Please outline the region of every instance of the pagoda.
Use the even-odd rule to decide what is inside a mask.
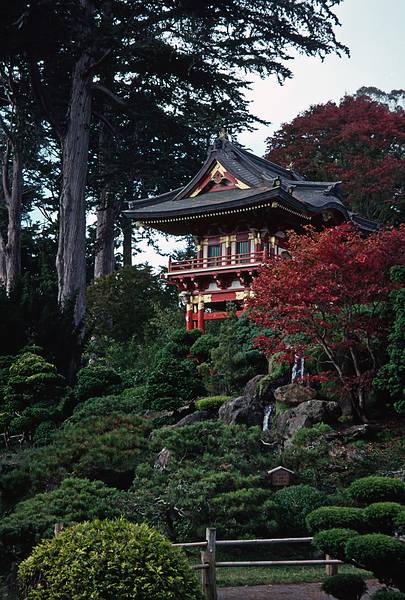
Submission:
[[[160,195],[131,202],[126,214],[140,226],[152,228],[165,233],[179,236],[192,235],[196,246],[195,257],[179,261],[169,260],[166,278],[169,283],[175,284],[186,307],[186,326],[188,330],[198,328],[204,331],[206,321],[226,318],[229,302],[236,306],[236,314],[242,314],[250,294],[251,283],[261,266],[277,256],[290,258],[286,233],[290,229],[300,232],[307,224],[318,228],[337,225],[350,220],[366,232],[376,229],[376,224],[348,211],[342,201],[339,182],[308,181],[291,166],[286,168],[254,155],[231,142],[223,130],[211,146],[206,160],[195,176],[184,186]]]

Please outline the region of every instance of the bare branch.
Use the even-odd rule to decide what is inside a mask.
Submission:
[[[104,124],[111,134],[115,137],[117,133],[117,130],[113,125],[105,116],[98,112],[94,111],[93,111],[95,116]]]
[[[96,61],[91,64],[86,71],[86,74],[88,74],[92,71],[96,70],[106,59],[110,54],[111,54],[112,50],[110,47],[109,49],[105,51],[103,55]]]
[[[127,109],[129,108],[127,104],[118,96],[113,92],[101,84],[97,83],[93,83],[91,87],[93,91],[98,91],[102,93],[115,103]]]

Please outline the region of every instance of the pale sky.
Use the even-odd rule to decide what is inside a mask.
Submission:
[[[280,87],[275,76],[265,80],[255,79],[248,97],[251,101],[251,112],[271,122],[271,127],[259,127],[255,132],[238,135],[238,141],[259,155],[263,155],[265,148],[265,139],[283,123],[289,121],[312,105],[332,100],[337,101],[344,95],[353,93],[362,86],[372,86],[388,91],[405,87],[405,36],[403,32],[405,23],[405,0],[344,0],[335,11],[342,25],[336,30],[338,40],[350,48],[350,57],[329,56],[323,62],[319,59],[299,56],[288,63],[294,77]],[[142,252],[134,258],[135,263],[148,262],[154,266],[167,264],[167,260],[145,246]],[[168,251],[176,245],[162,240],[161,245],[163,251]]]

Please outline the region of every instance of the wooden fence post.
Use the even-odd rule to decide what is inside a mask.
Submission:
[[[216,528],[206,528],[206,534],[207,546],[206,550],[201,552],[201,560],[203,564],[208,565],[207,568],[202,569],[202,588],[204,596],[207,600],[217,600],[216,573]]]
[[[334,564],[330,565],[326,565],[325,568],[325,572],[326,576],[333,576],[338,574],[338,564]],[[327,554],[325,556],[326,561],[327,560],[331,560],[331,556]]]

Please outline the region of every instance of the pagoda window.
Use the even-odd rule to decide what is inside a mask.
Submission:
[[[250,254],[250,242],[251,241],[248,240],[244,241],[237,241],[236,246],[236,253],[238,256],[238,262],[242,263],[247,262],[249,262],[250,257],[249,252]]]
[[[208,246],[208,266],[212,266],[219,265],[221,261],[221,244],[213,244]]]

